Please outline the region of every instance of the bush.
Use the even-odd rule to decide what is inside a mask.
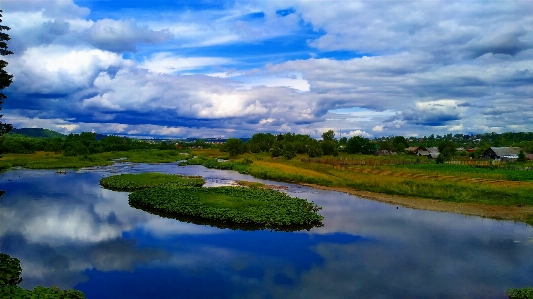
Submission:
[[[85,295],[80,291],[76,290],[61,290],[56,287],[47,288],[40,286],[37,287],[32,290],[26,290],[19,287],[18,285],[22,280],[21,276],[22,270],[20,262],[17,258],[12,258],[8,255],[0,252],[0,299],[38,299],[42,298],[59,299],[86,299]]]
[[[322,148],[317,145],[310,145],[308,149],[308,156],[311,158],[321,157],[323,155],[323,151]]]
[[[510,299],[533,299],[533,288],[529,287],[525,287],[527,288],[517,289],[509,289],[506,293],[507,297]]]

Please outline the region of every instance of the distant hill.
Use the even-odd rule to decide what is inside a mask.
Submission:
[[[21,128],[19,129],[13,128],[10,132],[9,134],[18,134],[30,137],[52,138],[56,137],[57,138],[64,138],[67,136],[65,135],[48,129],[38,128]]]

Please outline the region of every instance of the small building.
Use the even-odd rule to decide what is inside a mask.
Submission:
[[[483,155],[483,158],[496,160],[511,161],[518,159],[518,156],[520,152],[520,148],[514,147],[491,147],[485,151]]]
[[[405,149],[406,154],[416,154],[417,151],[419,147],[411,146],[413,147],[409,147]]]
[[[533,160],[533,153],[529,153],[531,154],[526,154],[526,159],[529,160]]]
[[[432,159],[436,159],[440,154],[439,149],[436,147],[431,147],[427,148],[427,150],[429,153],[428,157]]]
[[[436,147],[430,147],[426,148],[422,147],[419,147],[416,153],[417,156],[425,156],[429,158],[435,159],[436,158],[440,155],[439,149]]]

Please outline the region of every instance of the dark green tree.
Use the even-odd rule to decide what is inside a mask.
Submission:
[[[13,258],[6,254],[0,252],[0,285],[9,285],[14,286],[19,284],[22,280],[21,273],[22,273],[22,269],[20,265],[20,261],[16,258]]]
[[[286,143],[283,148],[283,157],[286,159],[290,160],[296,157],[296,151],[292,143]]]
[[[313,143],[315,144],[310,144],[307,149],[308,156],[311,158],[321,157],[323,154],[322,148],[320,147],[318,143]]]
[[[520,152],[518,156],[517,162],[526,162],[526,156],[523,150],[520,150]]]
[[[438,148],[440,153],[439,157],[442,156],[443,161],[449,161],[454,158],[457,154],[457,146],[453,141],[449,140],[445,140],[438,145]]]
[[[322,136],[323,140],[326,141],[331,141],[335,140],[335,132],[332,130],[328,130],[328,131],[323,133]]]
[[[339,140],[339,144],[342,146],[346,146],[348,138],[347,140],[347,137],[341,137]]]
[[[244,153],[244,143],[241,139],[233,138],[229,138],[224,145],[224,147],[225,151],[229,153],[230,156],[236,156],[236,155]]]
[[[0,25],[0,50],[0,55],[4,56],[9,55],[14,53],[10,51],[9,52],[8,47],[6,42],[10,40],[10,38],[8,34],[4,32],[10,30],[10,28],[6,26]],[[8,64],[7,62],[2,59],[0,61],[0,91],[10,86],[12,82],[13,75],[8,74],[4,69]],[[0,122],[0,136],[8,132],[12,129],[12,125]],[[4,100],[7,98],[4,93],[0,92],[0,110]],[[2,18],[2,10],[0,10],[0,18]],[[2,20],[0,19],[0,24],[1,24]],[[0,115],[0,119],[1,117],[4,115]]]
[[[374,145],[369,139],[359,136],[354,136],[349,139],[347,145],[346,149],[347,153],[352,154],[372,154],[374,153],[376,149]]]
[[[332,155],[337,156],[338,154],[338,145],[336,141],[334,140],[325,140],[320,143],[324,155]]]
[[[406,139],[402,136],[396,136],[392,141],[394,149],[396,152],[401,153],[405,152],[405,148],[407,147],[408,143]]]
[[[283,155],[283,150],[285,145],[284,141],[276,141],[272,146],[271,153],[271,157],[278,157]]]

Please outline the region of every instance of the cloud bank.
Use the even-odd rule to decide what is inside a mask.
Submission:
[[[173,5],[158,12],[158,7],[130,9],[102,4],[91,9],[69,1],[5,1],[3,25],[11,26],[9,47],[16,54],[6,57],[15,82],[6,91],[9,97],[4,106],[4,119],[16,126],[42,126],[62,132],[93,130],[103,133],[177,137],[214,137],[249,136],[256,132],[295,132],[318,136],[327,129],[341,130],[364,136],[445,134],[462,128],[460,133],[530,131],[533,116],[533,23],[526,2],[493,3],[456,1],[408,2],[355,2],[351,3],[312,1],[257,2],[237,1],[218,6],[194,7]]]

